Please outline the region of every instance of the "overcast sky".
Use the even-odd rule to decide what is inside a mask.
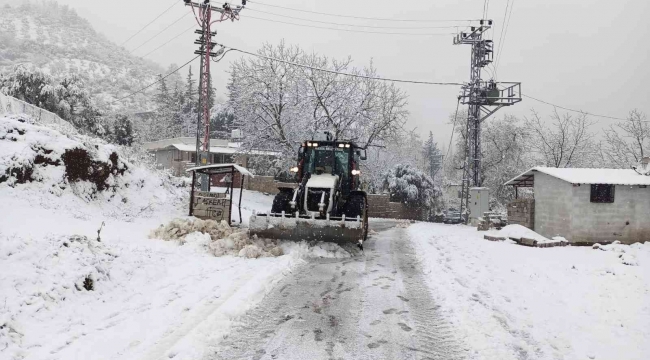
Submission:
[[[650,113],[650,77],[648,37],[650,33],[650,0],[490,0],[487,17],[496,21],[492,36],[498,47],[507,2],[512,6],[511,20],[507,30],[497,71],[499,81],[522,81],[522,92],[549,102],[594,113],[623,117],[634,108]],[[350,55],[360,67],[372,59],[381,76],[414,80],[463,82],[469,79],[470,46],[452,44],[454,29],[391,29],[387,27],[433,27],[447,25],[451,23],[373,21],[351,18],[318,15],[265,6],[269,4],[311,11],[361,17],[428,20],[479,19],[483,12],[484,0],[353,0],[262,0],[249,2],[239,21],[218,24],[216,42],[254,52],[263,42],[277,43],[283,38],[288,44],[297,44],[307,50],[342,58]],[[170,6],[177,4],[148,28],[125,45],[129,49],[136,47],[185,14],[192,13],[180,0],[113,0],[107,1],[57,0],[74,8],[98,30],[117,43],[121,43]],[[423,136],[432,130],[436,139],[446,147],[452,128],[447,124],[450,113],[455,111],[458,87],[399,84],[409,95],[410,127],[416,127]],[[183,64],[193,57],[195,35],[190,31],[146,57],[166,67],[171,63]],[[247,16],[325,27],[338,27],[315,21],[386,27],[381,29],[362,28],[357,30],[385,32],[406,32],[437,35],[397,35],[351,32],[303,27],[254,19]],[[190,14],[134,53],[142,56],[192,26],[194,19]],[[525,115],[533,108],[547,115],[553,108],[526,98],[522,103],[500,110],[497,117],[506,114]],[[224,61],[213,67],[214,85],[222,95],[226,83],[228,63],[243,55],[230,53]],[[312,21],[292,19],[268,13],[307,19]],[[604,125],[612,124],[613,120],[597,119]]]

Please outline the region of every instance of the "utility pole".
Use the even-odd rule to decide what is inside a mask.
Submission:
[[[454,45],[467,44],[471,46],[470,81],[462,86],[460,98],[462,104],[469,106],[466,133],[466,143],[461,195],[461,215],[464,201],[466,208],[469,204],[469,186],[482,187],[481,170],[481,123],[504,106],[511,106],[521,101],[521,82],[497,82],[492,79],[488,81],[482,80],[482,69],[493,61],[494,50],[494,44],[492,40],[483,39],[484,33],[492,27],[492,20],[480,20],[480,26],[474,26],[470,28],[471,32],[461,32],[454,37]]]
[[[200,56],[199,101],[198,108],[196,150],[196,166],[205,165],[209,164],[210,144],[210,97],[211,93],[210,74],[210,66],[211,58],[222,55],[224,51],[223,47],[214,52],[212,51],[216,44],[211,38],[216,35],[216,31],[211,31],[211,27],[214,23],[229,20],[234,21],[239,19],[239,14],[246,4],[246,0],[242,0],[242,6],[233,7],[228,2],[218,7],[214,7],[210,4],[210,0],[204,0],[201,2],[193,2],[190,0],[184,0],[185,5],[191,7],[197,22],[200,25],[201,29],[194,32],[201,36],[194,43],[200,46],[194,53]],[[202,175],[201,182],[201,191],[207,191],[209,179],[207,175]],[[218,19],[212,20],[212,13],[220,14]],[[203,123],[203,135],[202,140],[200,134]]]

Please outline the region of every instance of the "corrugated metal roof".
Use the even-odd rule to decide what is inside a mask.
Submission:
[[[650,185],[650,176],[645,176],[638,173],[632,169],[605,169],[583,168],[562,168],[534,167],[527,171],[508,181],[505,185],[514,185],[529,176],[539,172],[549,175],[573,184],[600,184],[623,185]]]
[[[210,146],[210,153],[221,154],[234,154],[238,153],[252,155],[262,155],[277,156],[281,154],[280,152],[267,151],[261,150],[242,150],[238,147],[234,148],[233,147],[215,146]],[[175,148],[180,151],[196,152],[196,149],[195,145],[181,144],[172,144],[170,146]]]

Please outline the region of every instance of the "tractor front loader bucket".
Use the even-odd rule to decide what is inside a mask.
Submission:
[[[317,241],[332,242],[340,244],[356,244],[361,246],[365,240],[367,228],[361,218],[347,219],[345,217],[324,219],[312,218],[305,216],[293,217],[280,214],[253,214],[250,219],[249,224],[250,235],[256,235],[262,238],[297,241]]]

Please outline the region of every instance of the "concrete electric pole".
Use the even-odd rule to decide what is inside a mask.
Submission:
[[[470,81],[462,87],[460,98],[461,103],[469,106],[466,131],[467,137],[465,160],[462,183],[462,198],[468,206],[470,184],[474,187],[482,187],[481,168],[481,123],[504,106],[508,106],[521,102],[521,82],[497,82],[492,79],[488,81],[482,80],[482,69],[493,61],[494,49],[493,40],[483,39],[484,33],[492,27],[492,20],[480,20],[480,26],[472,26],[469,32],[461,32],[454,37],[454,45],[465,44],[471,45]],[[461,214],[462,210],[462,200],[461,202]]]
[[[189,0],[184,0],[186,6],[191,6],[197,22],[201,29],[194,32],[201,36],[194,42],[201,47],[193,53],[201,56],[200,63],[199,96],[197,127],[196,156],[196,166],[205,165],[209,164],[210,138],[210,97],[211,93],[210,74],[210,66],[211,58],[220,56],[223,52],[223,48],[213,51],[216,43],[212,41],[212,37],[216,35],[216,31],[211,31],[211,27],[214,23],[229,20],[234,21],[239,19],[239,14],[246,4],[246,0],[242,0],[242,6],[233,7],[228,2],[218,7],[213,7],[209,0],[205,0],[201,2],[193,2]],[[204,175],[201,180],[202,191],[207,191],[208,187],[207,181],[210,180]],[[211,15],[216,12],[219,16],[213,20]],[[201,126],[203,123],[203,135],[201,140]]]

